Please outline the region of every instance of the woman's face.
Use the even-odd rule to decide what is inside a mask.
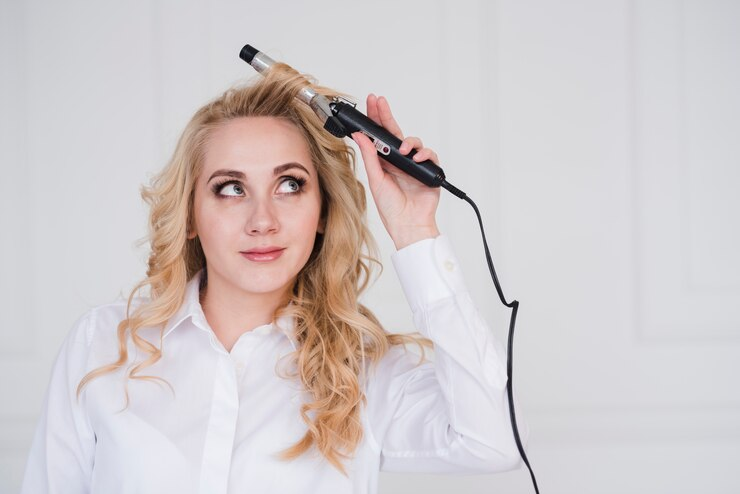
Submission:
[[[188,237],[198,235],[207,261],[209,285],[217,282],[223,290],[234,290],[246,296],[258,294],[282,298],[293,285],[297,275],[307,262],[314,246],[317,231],[323,233],[323,227],[320,223],[321,198],[317,172],[312,162],[308,144],[298,128],[288,121],[271,117],[244,117],[231,120],[212,132],[204,150],[204,163],[196,184],[194,203],[195,230]],[[278,249],[279,255],[249,251],[269,251]]]

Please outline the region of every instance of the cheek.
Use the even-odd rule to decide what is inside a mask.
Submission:
[[[294,210],[287,220],[289,224],[283,223],[284,227],[288,227],[292,231],[298,233],[301,238],[304,239],[309,249],[315,239],[320,218],[320,201],[311,201],[313,202],[301,208],[297,214]]]
[[[231,214],[225,214],[212,205],[206,204],[195,205],[194,212],[195,222],[199,237],[205,249],[209,245],[216,247],[223,242],[218,241],[228,239],[239,227],[237,215]]]
[[[300,238],[311,239],[315,236],[318,224],[319,217],[318,213],[314,214],[312,212],[302,211],[302,214],[296,214],[286,215],[285,219],[282,222],[282,227],[284,231],[295,232]]]

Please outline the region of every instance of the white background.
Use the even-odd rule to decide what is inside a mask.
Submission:
[[[479,205],[505,294],[521,301],[515,348],[515,390],[531,429],[529,455],[543,493],[740,493],[740,221],[740,2],[715,0],[500,0],[252,2],[189,0],[106,2],[0,1],[0,397],[0,493],[18,489],[53,360],[73,321],[89,308],[126,294],[145,273],[146,248],[134,245],[146,232],[146,213],[138,188],[165,164],[186,121],[198,107],[234,83],[257,74],[237,56],[245,42],[358,99],[362,110],[368,91],[387,96],[403,129],[437,151],[450,182],[467,192]],[[475,301],[500,338],[505,339],[509,311],[499,304],[487,270],[475,215],[468,205],[444,192],[439,211],[440,228],[451,237]],[[527,470],[488,476],[381,475],[381,492],[533,493]],[[383,252],[386,270],[364,299],[391,331],[412,331],[410,314],[389,260],[393,247],[371,203],[368,216]]]

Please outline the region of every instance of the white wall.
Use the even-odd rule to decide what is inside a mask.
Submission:
[[[275,2],[172,0],[123,2],[4,0],[0,3],[0,291],[0,492],[17,492],[54,356],[74,320],[87,309],[127,293],[144,274],[146,251],[133,243],[146,233],[146,213],[137,188],[164,164],[185,122],[197,107],[236,81],[256,74],[237,57],[245,42],[361,100],[370,91],[387,96],[405,132],[437,150],[450,181],[467,192],[480,207],[505,294],[521,301],[515,349],[515,389],[531,429],[529,455],[543,493],[732,493],[740,491],[740,386],[740,194],[740,3],[730,0],[422,1],[355,3],[337,1]],[[503,340],[509,312],[499,305],[486,269],[476,219],[468,205],[444,193],[439,212],[441,228],[452,237],[475,300]],[[381,492],[533,492],[526,470],[498,475],[462,477],[382,475]],[[365,299],[391,330],[409,330],[412,321],[389,261],[392,245],[371,205],[370,218],[386,260],[386,271]]]

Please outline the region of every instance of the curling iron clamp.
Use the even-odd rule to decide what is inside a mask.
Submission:
[[[529,471],[536,494],[539,494],[538,485],[520,439],[514,409],[513,384],[513,365],[512,361],[514,328],[519,305],[518,301],[507,302],[497,277],[487,242],[480,213],[474,202],[463,192],[446,181],[444,170],[429,159],[418,163],[412,160],[417,151],[414,149],[404,156],[399,150],[402,141],[355,108],[355,104],[339,98],[330,99],[305,86],[298,94],[297,98],[310,106],[324,124],[324,129],[339,138],[350,137],[355,132],[362,132],[373,142],[378,153],[384,159],[404,172],[430,187],[443,187],[459,198],[464,200],[472,206],[477,216],[482,236],[486,258],[491,276],[502,304],[512,309],[509,328],[507,351],[507,394],[509,401],[509,411],[513,433],[518,450]],[[249,45],[244,45],[239,56],[261,74],[269,70],[275,62],[270,57]]]

